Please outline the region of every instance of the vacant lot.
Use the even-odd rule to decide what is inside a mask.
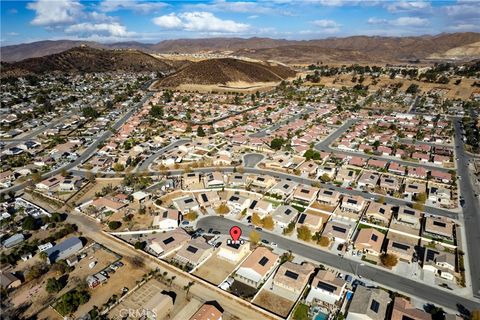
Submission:
[[[286,317],[293,306],[296,302],[284,298],[274,294],[266,290],[262,290],[258,295],[253,302],[255,304],[274,313],[283,317]]]
[[[200,267],[194,274],[195,275],[215,285],[219,285],[234,269],[235,265],[228,262],[224,260],[220,259],[216,256],[213,256]]]

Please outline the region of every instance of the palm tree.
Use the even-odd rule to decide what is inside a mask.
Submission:
[[[193,281],[189,282],[188,283],[188,284],[182,288],[186,291],[187,300],[189,298],[189,294],[190,288],[196,283]]]
[[[172,276],[169,281],[169,286],[171,287],[173,281],[175,280],[176,276]]]

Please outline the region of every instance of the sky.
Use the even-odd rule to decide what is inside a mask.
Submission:
[[[163,40],[185,38],[236,37],[267,37],[281,39],[305,40],[358,35],[397,36],[406,36],[473,31],[480,32],[480,0],[426,1],[310,0],[272,0],[242,1],[224,0],[202,1],[166,1],[110,0],[87,1],[75,0],[41,0],[23,1],[1,0],[1,27],[0,42],[1,46],[45,40],[89,40],[107,43],[129,41],[155,43]]]

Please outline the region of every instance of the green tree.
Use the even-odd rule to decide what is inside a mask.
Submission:
[[[275,138],[271,140],[270,147],[275,150],[280,150],[285,143],[285,140],[281,138]]]
[[[115,230],[121,227],[122,223],[119,221],[110,221],[108,224],[109,229],[114,230]]]
[[[197,136],[200,137],[205,137],[205,135],[206,135],[202,126],[198,126],[197,131]]]
[[[35,230],[37,226],[37,224],[36,219],[30,216],[26,216],[28,217],[25,217],[22,223],[22,229],[27,230]]]
[[[46,287],[46,291],[49,293],[56,293],[63,289],[63,288],[65,285],[63,282],[55,278],[49,278],[47,281]]]

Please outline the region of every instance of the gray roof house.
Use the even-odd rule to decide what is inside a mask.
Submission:
[[[83,248],[82,241],[77,237],[72,237],[65,240],[51,248],[50,248],[45,251],[48,256],[48,260],[50,263],[54,263],[59,260],[65,259],[76,253]]]

